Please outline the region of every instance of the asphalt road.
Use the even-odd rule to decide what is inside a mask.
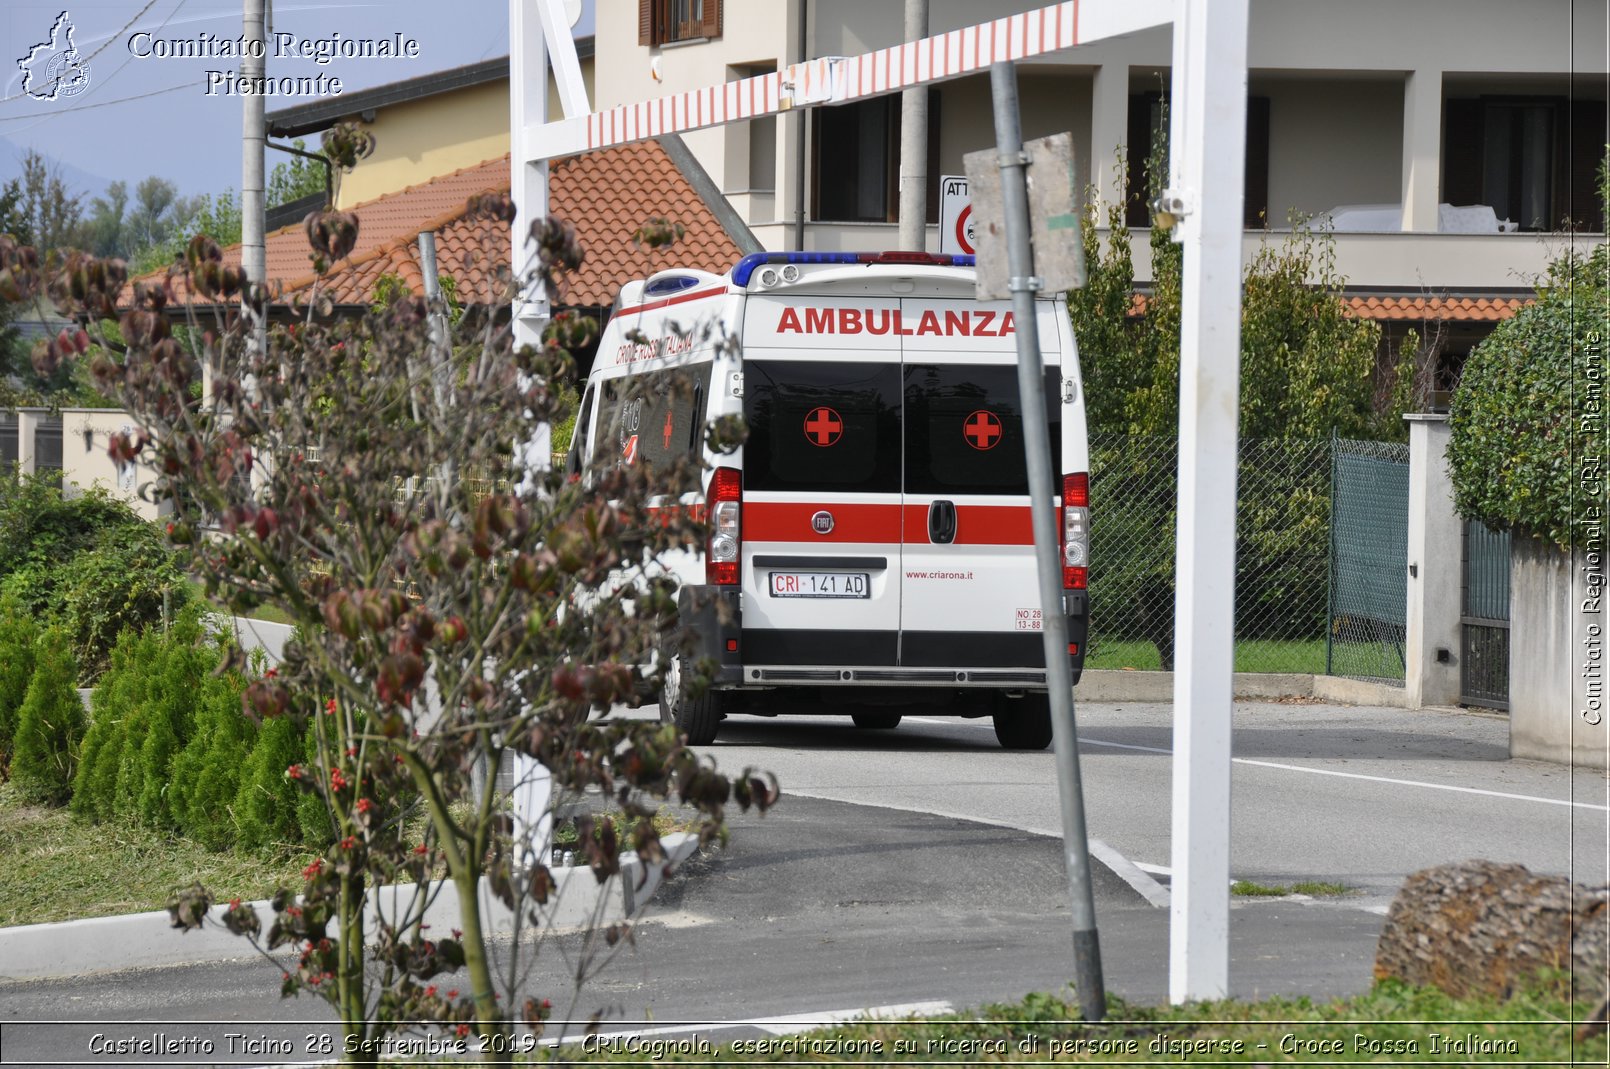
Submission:
[[[918,716],[891,732],[860,732],[845,718],[732,719],[709,751],[730,772],[752,764],[777,773],[785,799],[766,817],[734,815],[731,847],[699,857],[661,892],[636,941],[590,978],[578,1001],[569,1000],[580,952],[573,938],[548,947],[528,988],[578,1018],[602,1009],[608,1027],[688,1035],[684,1028],[876,1007],[938,1003],[961,1009],[1038,990],[1066,992],[1072,973],[1071,930],[1051,756],[1000,751],[987,722]],[[1234,899],[1231,928],[1231,993],[1333,996],[1365,989],[1385,904],[1404,875],[1427,865],[1479,855],[1604,883],[1605,776],[1506,757],[1503,720],[1477,714],[1423,713],[1330,706],[1244,703],[1237,706],[1231,865],[1235,876],[1276,883],[1325,878],[1355,889],[1337,899]],[[88,1056],[92,1035],[206,1035],[220,1054],[188,1064],[279,1064],[293,1058],[225,1054],[226,1031],[287,1042],[298,1059],[328,1030],[289,1022],[330,1020],[321,1002],[278,1000],[275,970],[249,961],[0,986],[0,1064],[141,1065],[140,1056]],[[1169,858],[1170,730],[1167,706],[1094,704],[1078,708],[1090,833],[1165,883]],[[1095,891],[1107,990],[1143,1003],[1167,997],[1168,913],[1098,864]]]

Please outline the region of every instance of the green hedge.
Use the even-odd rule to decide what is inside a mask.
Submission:
[[[52,628],[41,635],[35,648],[34,670],[18,717],[10,775],[24,800],[36,804],[63,805],[68,799],[84,727],[84,706],[75,686],[77,669],[64,635]]]
[[[40,622],[60,626],[69,639],[83,684],[92,684],[106,668],[110,651],[122,630],[147,628],[162,621],[164,610],[175,612],[191,599],[191,591],[160,527],[141,518],[126,504],[98,487],[68,499],[48,478],[0,474],[0,595]]]
[[[1605,348],[1610,329],[1610,257],[1602,243],[1586,257],[1567,256],[1553,264],[1536,302],[1523,308],[1472,351],[1451,405],[1448,456],[1457,509],[1464,517],[1480,520],[1492,528],[1540,536],[1563,547],[1583,543],[1591,508],[1597,508],[1601,525],[1606,512],[1604,460],[1606,367]],[[1600,467],[1584,471],[1592,457]]]

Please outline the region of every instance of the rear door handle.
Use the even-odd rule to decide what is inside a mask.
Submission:
[[[928,525],[930,542],[936,544],[948,544],[954,541],[957,531],[957,515],[955,506],[952,501],[942,499],[931,502],[928,517]]]

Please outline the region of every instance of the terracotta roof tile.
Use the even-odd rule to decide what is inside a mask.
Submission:
[[[1523,306],[1532,302],[1530,298],[1414,297],[1349,296],[1344,298],[1345,311],[1349,316],[1379,320],[1458,320],[1478,322],[1497,322],[1511,317]],[[1144,314],[1148,300],[1147,294],[1134,293],[1131,297],[1128,315],[1136,317]]]
[[[550,179],[550,214],[575,226],[585,257],[581,268],[566,277],[560,303],[570,306],[609,306],[623,283],[674,265],[724,273],[740,258],[740,250],[658,143],[650,140],[553,162]],[[453,278],[466,302],[494,292],[496,270],[510,261],[511,241],[488,221],[466,219],[466,201],[477,193],[510,191],[510,161],[506,155],[353,207],[360,223],[358,240],[351,255],[324,277],[323,290],[338,304],[367,304],[383,274],[398,275],[416,293],[423,291],[416,239],[421,231],[436,231],[439,270]],[[305,290],[315,281],[301,224],[275,230],[266,237],[267,277],[280,283],[287,294]],[[662,216],[684,226],[685,234],[670,250],[639,249],[630,235],[648,219]],[[239,245],[224,249],[225,263],[239,264]]]

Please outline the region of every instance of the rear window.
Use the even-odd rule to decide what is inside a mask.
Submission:
[[[598,398],[597,444],[593,454],[600,463],[635,464],[657,467],[682,458],[699,458],[704,419],[705,384],[711,365],[705,364],[636,374],[626,378],[603,381]]]
[[[900,366],[896,363],[838,362],[753,359],[745,361],[744,406],[749,435],[745,445],[745,489],[777,491],[807,490],[894,493],[900,492]]]
[[[1005,365],[906,364],[904,371],[906,473],[905,490],[915,494],[1026,494],[1028,490],[1017,368]],[[1054,473],[1061,471],[1061,440],[1060,369],[1048,368],[1045,373],[1045,388]]]

